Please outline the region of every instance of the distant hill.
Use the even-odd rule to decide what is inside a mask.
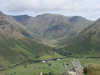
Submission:
[[[70,37],[70,36],[74,36],[78,34],[80,32],[85,28],[89,26],[90,24],[91,26],[92,21],[86,19],[80,16],[71,16],[73,17],[69,16],[69,17],[61,15],[53,14],[42,14],[44,15],[39,15],[35,17],[27,16],[28,15],[13,16],[16,20],[17,21],[24,25],[29,31],[30,29],[30,32],[34,33],[38,36],[33,36],[36,37],[37,37],[43,40],[44,39],[50,39],[48,40],[52,39],[56,39],[57,40]]]

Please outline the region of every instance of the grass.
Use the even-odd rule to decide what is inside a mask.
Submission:
[[[16,67],[17,68],[12,69],[7,71],[6,75],[10,75],[10,74],[15,72],[17,73],[13,75],[39,75],[40,72],[43,72],[44,74],[48,73],[47,74],[50,72],[54,73],[56,75],[61,74],[67,71],[65,69],[63,63],[67,63],[66,64],[70,63],[69,59],[63,59],[65,60],[56,61],[52,61],[48,63],[39,63],[29,64],[26,69],[24,66],[24,65]]]
[[[24,61],[26,61],[30,59],[33,60],[41,58],[39,57],[47,56],[47,55],[51,58],[58,56],[61,56],[59,55],[58,54],[54,52],[52,48],[36,42],[33,40],[26,38],[17,39],[13,38],[3,35],[0,34],[0,62],[1,60],[0,65],[4,68],[6,67],[7,69],[7,66],[11,64],[12,66],[12,64],[16,64],[20,63]]]
[[[55,52],[54,53],[52,56],[48,55],[42,56],[38,59],[42,60],[46,60],[56,58],[61,58],[62,57],[63,59],[63,56],[60,55]]]
[[[14,73],[14,75],[39,75],[41,71],[42,72],[44,73],[42,74],[47,74],[48,75],[49,72],[50,74],[50,72],[54,74],[55,75],[59,75],[64,73],[68,70],[64,68],[64,64],[71,64],[67,67],[70,68],[72,67],[71,61],[72,63],[73,58],[65,58],[65,59],[58,61],[53,61],[46,63],[41,63],[43,62],[39,63],[27,64],[23,64],[12,69],[7,69],[9,70],[5,71],[5,75],[11,75],[11,73]],[[89,59],[81,58],[79,59],[81,63],[83,66],[88,68],[88,73],[84,75],[100,75],[100,59],[96,60],[98,59]],[[26,65],[28,66],[25,66]]]

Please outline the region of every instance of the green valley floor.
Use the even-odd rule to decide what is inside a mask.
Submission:
[[[51,61],[47,63],[39,62],[41,63],[34,63],[28,64],[30,63],[20,65],[20,66],[15,67],[11,69],[9,69],[5,71],[0,71],[0,75],[40,75],[41,71],[43,74],[44,75],[65,75],[65,74],[67,70],[66,68],[65,70],[64,64],[67,64],[68,65],[68,69],[72,67],[71,63],[73,59],[74,58],[66,58],[61,60],[55,61]],[[79,58],[80,62],[81,62],[82,66],[84,66],[87,71],[85,75],[95,75],[93,74],[98,75],[100,75],[100,59],[93,59]]]

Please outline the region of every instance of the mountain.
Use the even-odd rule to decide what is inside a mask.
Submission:
[[[27,22],[33,18],[33,17],[26,15],[21,15],[17,16],[13,16],[16,20],[17,21],[25,25],[28,25],[27,23],[29,23]]]
[[[93,58],[100,57],[100,45],[99,47],[100,41],[100,19],[94,22],[86,19],[80,16],[73,16],[67,17],[62,15],[52,14],[47,14],[39,15],[35,17],[27,16],[28,15],[12,16],[8,16],[0,12],[0,70],[3,68],[7,68],[8,66],[12,66],[18,64],[28,61],[33,60],[48,59],[46,58],[53,59],[51,58],[61,57],[61,55],[65,56],[74,57],[91,57]],[[50,46],[53,45],[51,41],[56,42],[55,40],[61,42],[59,46],[60,47],[56,46],[56,49],[55,49],[51,47]],[[50,43],[49,45],[48,43],[48,39]],[[44,41],[45,39],[45,44],[43,43]],[[49,46],[47,46],[48,44]]]
[[[39,15],[35,17],[27,16],[28,15],[13,16],[14,19],[22,24],[24,24],[25,27],[29,30],[31,31],[29,32],[35,33],[38,37],[39,38],[43,40],[44,39],[52,40],[53,39],[60,40],[58,39],[68,38],[70,36],[74,36],[76,35],[84,29],[90,25],[91,25],[92,21],[86,19],[80,16],[75,16],[71,17],[71,16],[69,17],[61,15],[55,14],[42,14],[44,15]]]
[[[5,68],[10,65],[14,64],[18,64],[28,60],[30,59],[32,60],[37,59],[41,57],[46,55],[50,56],[54,56],[55,54],[55,53],[52,48],[39,43],[35,41],[29,37],[28,38],[25,34],[27,33],[28,35],[28,33],[25,27],[21,24],[17,22],[10,16],[8,16],[2,13],[0,13],[0,71],[1,69],[1,68]]]
[[[99,19],[90,26],[86,28],[82,31],[81,31],[77,37],[73,39],[70,40],[71,43],[70,44],[66,44],[65,42],[65,46],[59,49],[62,49],[62,53],[60,50],[59,52],[66,55],[71,54],[71,56],[77,56],[77,54],[80,56],[89,57],[87,56],[92,57],[100,57],[100,53],[99,55],[100,51],[100,45],[99,47],[100,41],[100,19]]]
[[[24,27],[26,26],[24,26],[15,20],[10,16],[8,16],[2,13],[0,13],[0,31],[3,32],[5,31],[8,35],[9,34],[16,35],[18,38],[17,34],[19,34],[23,36],[31,37],[31,33]]]
[[[84,36],[87,35],[89,35],[85,37],[85,38],[89,39],[88,38],[93,41],[94,40],[97,42],[99,42],[99,39],[100,35],[99,37],[100,29],[100,19],[99,19],[90,26],[83,30],[80,34],[80,36]],[[81,34],[82,32],[82,35]]]

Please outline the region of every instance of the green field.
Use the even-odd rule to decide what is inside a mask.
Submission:
[[[18,66],[12,69],[8,69],[5,73],[7,73],[4,75],[12,75],[10,74],[15,75],[39,75],[41,71],[42,72],[45,74],[49,74],[50,72],[54,74],[55,75],[61,74],[66,72],[65,67],[64,69],[64,64],[69,64],[71,62],[70,59],[62,59],[64,60],[55,61],[51,61],[47,63],[41,63],[43,62],[39,63],[27,64],[26,64]],[[70,64],[69,67],[71,66]],[[27,65],[27,66],[26,67],[26,65]]]
[[[44,75],[50,75],[48,74],[57,75],[63,75],[61,74],[65,75],[63,74],[68,70],[64,68],[64,64],[69,64],[68,68],[71,68],[72,66],[71,61],[72,63],[73,58],[65,58],[65,59],[57,61],[51,61],[47,63],[41,63],[43,62],[39,63],[35,63],[29,64],[29,63],[21,65],[11,69],[9,69],[1,74],[0,75],[4,75],[2,74],[7,75],[39,75],[41,71],[42,72],[43,72]],[[99,75],[100,74],[99,72],[98,69],[99,70],[100,70],[99,66],[100,68],[100,59],[88,59],[82,58],[78,60],[82,61],[81,62],[81,63],[83,66],[88,68],[88,73],[85,75],[90,75],[91,74],[92,75],[97,72],[98,73],[99,73],[99,74],[94,74],[97,75]],[[94,69],[95,65],[97,69]],[[91,71],[91,69],[93,69],[92,72]],[[99,65],[98,67],[96,66]],[[93,66],[92,68],[90,67]],[[90,73],[92,73],[93,71],[93,74]]]

